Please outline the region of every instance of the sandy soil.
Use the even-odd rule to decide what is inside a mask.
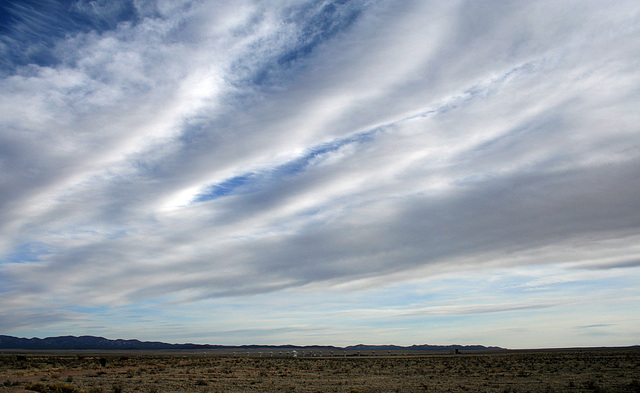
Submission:
[[[200,354],[100,354],[86,355],[33,353],[0,355],[0,392],[58,392],[62,393],[137,392],[424,392],[640,392],[640,347],[627,349],[520,352],[461,354],[457,355],[328,357],[298,358],[285,357],[207,356]]]

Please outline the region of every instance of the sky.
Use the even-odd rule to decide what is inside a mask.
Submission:
[[[640,4],[636,1],[229,0],[5,0],[0,3],[0,334],[27,337],[86,335],[178,343],[334,345],[371,344],[473,344],[520,348],[640,345]]]

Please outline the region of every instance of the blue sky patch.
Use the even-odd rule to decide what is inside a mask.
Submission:
[[[323,2],[317,1],[310,4],[292,8],[291,13],[284,21],[295,26],[299,33],[295,39],[294,43],[275,55],[275,58],[269,59],[261,69],[256,70],[251,78],[252,83],[260,86],[273,84],[288,70],[312,54],[315,49],[323,43],[331,39],[341,32],[345,31],[351,27],[361,14],[356,2],[337,1],[322,5]]]
[[[380,132],[385,128],[380,127],[332,142],[319,145],[313,148],[304,155],[271,169],[266,168],[262,171],[244,174],[230,178],[214,185],[210,186],[202,193],[195,198],[191,203],[199,203],[217,199],[231,195],[245,192],[249,192],[259,185],[263,185],[267,182],[279,182],[289,177],[300,173],[321,162],[331,154],[348,145],[365,143],[372,140],[375,134]]]
[[[11,263],[15,263],[36,262],[41,260],[41,257],[52,254],[55,250],[55,248],[48,244],[40,242],[28,242],[17,247],[4,258],[5,262]]]

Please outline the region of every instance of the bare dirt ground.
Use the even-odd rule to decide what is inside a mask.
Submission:
[[[568,350],[525,352],[517,351],[452,355],[328,357],[296,358],[287,357],[207,356],[200,354],[168,354],[112,353],[79,355],[70,353],[47,354],[43,353],[0,354],[0,392],[106,393],[135,392],[397,392],[640,392],[640,348],[598,350]]]

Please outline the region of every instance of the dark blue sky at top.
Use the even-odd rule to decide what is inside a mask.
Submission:
[[[117,28],[119,24],[125,22],[136,24],[143,18],[131,0],[108,1],[66,0],[7,0],[0,2],[0,65],[4,75],[13,73],[17,67],[32,64],[40,66],[54,66],[65,61],[56,54],[54,49],[59,40],[81,33],[94,32],[100,34]],[[295,26],[299,33],[295,42],[278,53],[263,67],[257,70],[252,70],[250,80],[253,85],[270,85],[280,74],[281,69],[287,70],[312,53],[319,45],[352,25],[361,13],[361,3],[356,1],[337,0],[327,4],[317,1],[290,8],[284,22]],[[160,17],[159,12],[150,12],[153,17]],[[243,68],[243,64],[237,64],[239,71]]]
[[[124,22],[134,22],[140,20],[132,1],[105,1],[35,0],[3,0],[0,4],[0,65],[3,70],[3,74],[10,73],[18,66],[33,64],[40,66],[49,66],[57,64],[64,60],[57,57],[53,50],[58,40],[80,33],[86,33],[92,31],[99,33],[117,28],[118,24]]]
[[[287,69],[300,60],[308,56],[323,42],[333,37],[340,32],[349,28],[357,19],[361,12],[359,8],[353,5],[349,6],[347,0],[338,0],[320,7],[318,1],[291,10],[291,15],[284,21],[298,26],[299,34],[297,42],[291,47],[276,56],[275,62],[257,72],[251,81],[257,85],[268,84],[273,76],[281,68]]]

